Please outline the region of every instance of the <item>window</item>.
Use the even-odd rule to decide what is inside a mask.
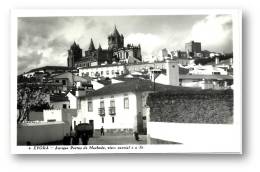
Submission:
[[[114,100],[110,100],[110,107],[115,107],[115,101]]]
[[[104,100],[100,101],[100,108],[104,108],[104,101],[102,101]]]
[[[66,85],[66,80],[62,80],[62,84],[65,85]]]
[[[109,70],[108,71],[107,69],[106,74],[109,75]]]
[[[112,123],[114,123],[114,115],[112,118]]]
[[[47,122],[56,122],[56,119],[48,119]]]
[[[92,101],[88,101],[88,112],[93,112],[93,105]]]
[[[103,71],[101,71],[101,76],[103,76]]]
[[[124,99],[124,109],[129,109],[129,99],[130,98],[126,97]]]
[[[104,117],[102,117],[102,123],[104,123]]]
[[[67,105],[65,104],[63,104],[63,108],[66,109],[67,107]]]
[[[112,75],[114,75],[114,70],[112,70]]]
[[[81,101],[77,100],[77,104],[79,105],[77,105],[78,109],[81,109]]]

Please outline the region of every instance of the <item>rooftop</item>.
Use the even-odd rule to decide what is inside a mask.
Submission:
[[[233,76],[227,75],[181,75],[180,74],[179,79],[195,79],[199,80],[204,79],[219,80],[233,80]]]
[[[91,78],[87,76],[83,77],[78,76],[73,74],[74,73],[68,72],[67,72],[54,76],[53,77],[53,78],[62,79],[67,78],[65,79],[70,79],[76,82],[87,82],[91,80]]]
[[[130,92],[137,92],[154,91],[154,83],[149,80],[135,79],[131,80],[130,80],[120,83],[112,84],[104,87],[98,90],[91,92],[87,93],[87,96],[85,97],[93,97],[97,96],[110,95],[123,93]],[[174,86],[158,84],[159,83],[155,83],[155,91],[170,91],[189,90],[195,90],[198,88],[191,88]]]
[[[54,94],[50,95],[50,102],[58,102],[69,101],[68,98],[65,93],[62,93],[58,94]]]
[[[66,66],[45,66],[43,67],[35,68],[31,70],[28,72],[27,73],[33,72],[41,70],[71,70],[75,68],[71,68]]]

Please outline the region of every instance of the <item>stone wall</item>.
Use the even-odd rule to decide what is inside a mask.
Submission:
[[[111,136],[124,135],[133,135],[134,131],[132,128],[126,128],[124,129],[104,129],[104,134],[107,135]],[[99,136],[101,132],[100,129],[95,129],[94,131],[94,135],[95,135]]]
[[[198,123],[221,124],[228,124],[233,123],[233,90],[184,90],[186,91],[166,92],[151,93],[147,100],[147,104],[150,109],[150,121],[155,122],[164,122],[187,123]]]

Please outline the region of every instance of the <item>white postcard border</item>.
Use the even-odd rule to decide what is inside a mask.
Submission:
[[[11,84],[10,101],[10,120],[11,142],[11,153],[16,154],[64,154],[87,153],[95,154],[96,153],[218,153],[225,154],[229,153],[242,154],[242,11],[238,9],[231,9],[227,10],[217,9],[100,9],[96,10],[92,9],[80,10],[23,10],[17,9],[11,11],[11,65],[10,80]],[[205,147],[193,147],[189,145],[146,145],[113,145],[116,149],[107,150],[112,145],[100,145],[107,149],[94,149],[94,147],[90,149],[91,145],[83,146],[74,146],[75,150],[72,146],[57,146],[66,149],[64,150],[57,150],[51,146],[46,146],[50,149],[46,149],[35,146],[17,146],[17,127],[16,123],[17,105],[17,79],[16,81],[17,73],[17,21],[18,17],[36,17],[59,16],[108,16],[147,15],[209,15],[212,14],[231,14],[233,17],[233,52],[235,60],[234,61],[234,121],[232,127],[234,134],[231,142],[224,146],[222,145],[213,149]],[[127,146],[134,147],[128,149]],[[77,147],[82,147],[82,149],[77,149]],[[83,147],[87,148],[89,149],[83,149]]]

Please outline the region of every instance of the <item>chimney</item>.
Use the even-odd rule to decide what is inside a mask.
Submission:
[[[179,86],[179,67],[177,63],[170,59],[167,59],[166,62],[166,67],[165,65],[166,71],[167,81],[167,85]]]
[[[219,57],[217,55],[215,58],[215,65],[219,64]]]

